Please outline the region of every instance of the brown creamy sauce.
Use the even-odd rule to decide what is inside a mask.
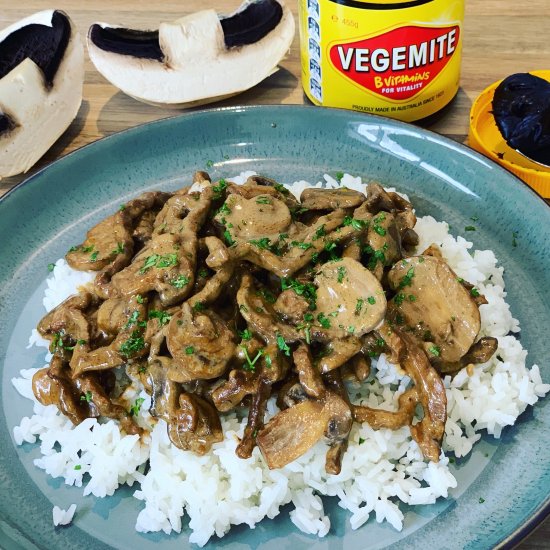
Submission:
[[[472,286],[456,277],[434,246],[416,256],[415,216],[410,202],[372,182],[364,194],[350,189],[305,189],[298,202],[281,184],[257,175],[241,186],[222,180],[211,182],[207,173],[196,172],[193,187],[185,187],[173,193],[151,192],[136,198],[89,230],[83,243],[70,249],[65,258],[73,268],[98,272],[93,283],[49,312],[38,324],[39,333],[50,341],[52,362],[33,377],[33,392],[42,404],[55,404],[75,425],[90,417],[116,418],[125,433],[141,433],[136,422],[140,401],[130,406],[121,398],[120,387],[143,388],[151,398],[150,415],[165,420],[172,444],[202,455],[223,438],[220,415],[239,407],[248,407],[248,423],[235,453],[246,459],[258,445],[269,467],[278,469],[301,455],[322,438],[327,443],[326,472],[338,474],[353,422],[367,422],[375,429],[408,426],[427,459],[438,461],[446,418],[446,396],[441,376],[488,360],[496,349],[496,339],[478,338],[480,326],[479,307],[485,300]],[[384,353],[412,379],[411,386],[399,398],[399,409],[393,413],[350,403],[345,380],[363,383],[369,380],[371,359]],[[281,411],[265,423],[266,404],[274,396]],[[418,406],[424,411],[420,421],[413,422]]]

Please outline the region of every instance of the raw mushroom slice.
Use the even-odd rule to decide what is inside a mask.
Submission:
[[[386,299],[382,286],[375,276],[359,262],[351,258],[347,257],[337,261],[330,261],[324,264],[319,268],[315,277],[315,283],[317,287],[317,307],[316,314],[322,313],[331,325],[326,330],[329,335],[340,338],[351,335],[359,337],[375,329],[383,321],[386,310]]]
[[[81,104],[84,73],[84,56],[82,43],[76,28],[67,15],[59,10],[45,10],[23,19],[0,32],[0,178],[28,171],[64,132],[76,116]]]
[[[116,87],[137,100],[156,105],[182,108],[208,103],[232,96],[251,88],[276,71],[277,66],[289,49],[295,33],[295,25],[291,11],[279,0],[260,0],[253,2],[246,2],[231,16],[220,18],[213,9],[196,12],[169,23],[161,23],[159,31],[137,31],[100,23],[91,25],[88,36],[88,49],[90,57],[99,72]]]

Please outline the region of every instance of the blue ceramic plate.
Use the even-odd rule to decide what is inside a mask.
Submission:
[[[160,550],[189,547],[187,532],[171,537],[160,534],[140,535],[132,528],[141,503],[131,497],[132,489],[122,489],[113,497],[101,500],[81,496],[81,491],[49,478],[31,462],[40,454],[36,445],[14,446],[11,428],[32,411],[30,403],[17,395],[9,380],[22,368],[42,366],[42,354],[35,348],[26,350],[28,335],[42,315],[41,303],[48,263],[62,256],[73,243],[82,241],[87,228],[116,209],[119,204],[150,188],[175,189],[188,182],[193,171],[207,168],[216,179],[252,169],[281,181],[318,180],[323,174],[345,171],[407,191],[419,214],[447,220],[457,233],[478,216],[477,231],[471,235],[476,247],[493,249],[504,267],[510,304],[522,326],[521,341],[529,351],[529,364],[539,363],[545,382],[550,381],[548,339],[550,320],[550,210],[540,197],[505,170],[461,145],[410,125],[344,111],[293,106],[236,108],[199,112],[139,127],[94,143],[49,166],[4,197],[0,204],[0,350],[2,404],[0,413],[0,535],[3,548],[154,548]],[[225,539],[211,541],[209,547],[278,549],[294,549],[302,547],[359,549],[388,547],[487,548],[500,544],[513,545],[543,518],[550,506],[550,464],[547,447],[550,440],[550,399],[543,399],[498,440],[486,436],[470,457],[454,467],[460,485],[449,498],[433,505],[406,509],[404,528],[401,533],[372,521],[356,531],[350,530],[347,513],[328,500],[326,505],[332,520],[331,534],[320,540],[297,532],[284,513],[272,521],[267,520],[253,530],[236,526]],[[53,528],[52,505],[66,507],[73,502],[79,503],[74,524],[67,528]],[[512,246],[512,233],[517,232],[517,247]]]

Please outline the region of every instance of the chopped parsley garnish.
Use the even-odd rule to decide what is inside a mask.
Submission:
[[[360,437],[359,440],[359,445],[362,445],[365,441],[366,440]]]
[[[479,498],[479,503],[482,504],[485,502],[485,499],[482,497]]]
[[[212,168],[214,164],[215,163],[211,160],[207,160],[206,163],[206,167],[208,168]]]
[[[145,346],[145,342],[139,330],[134,330],[131,335],[126,341],[122,343],[119,349],[120,353],[127,358],[137,353],[142,350]]]
[[[265,363],[268,368],[271,368],[272,364],[272,359],[270,355],[265,355],[264,359]]]
[[[256,200],[256,204],[271,204],[271,202],[269,198],[267,197],[258,197]]]
[[[350,325],[347,329],[348,333],[353,334],[354,334],[355,330],[355,327]]]
[[[80,248],[83,253],[87,253],[92,252],[93,248],[94,250],[94,245],[89,245],[91,246],[83,247],[84,246],[80,247]]]
[[[405,295],[403,293],[399,293],[395,295],[394,300],[395,304],[398,306],[402,305],[405,299]]]
[[[319,323],[323,328],[327,329],[331,327],[331,325],[330,321],[323,313],[319,313],[317,317],[317,319]]]
[[[479,297],[480,295],[480,293],[478,289],[474,287],[470,290],[471,295],[474,297]]]
[[[263,355],[264,351],[263,349],[260,349],[252,360],[250,357],[247,349],[245,346],[241,346],[242,351],[243,350],[247,363],[242,367],[246,370],[248,370],[252,372],[255,372],[255,366],[259,358]]]
[[[376,345],[379,347],[384,347],[386,344],[385,340],[382,338],[378,338],[376,341]]]
[[[141,397],[136,399],[134,403],[131,407],[129,412],[130,416],[138,416],[139,412],[140,412],[141,406],[145,400],[145,399]]]
[[[292,241],[291,244],[291,246],[301,248],[299,249],[307,250],[313,247],[314,246],[310,243],[303,242],[299,241]]]
[[[377,234],[381,236],[385,236],[386,234],[386,229],[380,226],[380,223],[386,219],[386,217],[384,213],[380,213],[377,217],[373,219],[373,229]]]
[[[192,346],[187,346],[185,349],[185,351],[186,355],[190,355],[194,354],[194,347]]]
[[[114,255],[122,254],[124,252],[125,248],[125,247],[124,243],[117,243],[117,248],[112,251],[111,254]]]
[[[411,294],[407,296],[408,301],[411,302],[415,302],[417,298],[416,297],[415,295]]]
[[[275,303],[276,299],[274,295],[270,290],[266,288],[262,288],[256,292],[256,294],[263,297],[267,302],[271,304]]]
[[[80,464],[76,464],[74,467],[74,470],[81,470],[81,468],[82,468]]]
[[[166,311],[158,310],[150,310],[147,318],[151,319],[156,318],[161,326],[166,325],[170,320],[172,316],[171,314]]]
[[[324,224],[317,229],[313,236],[313,240],[316,240],[326,235],[325,226]]]
[[[87,391],[84,395],[81,395],[80,400],[80,401],[84,401],[88,402],[88,403],[92,401],[92,393],[91,391]]]
[[[289,235],[286,233],[283,233],[279,234],[278,238],[279,240],[283,240],[288,239]]]
[[[271,244],[271,242],[269,238],[265,237],[262,238],[257,240],[250,240],[249,243],[261,249],[270,250]]]
[[[192,306],[193,311],[197,312],[204,311],[205,309],[205,305],[203,302],[199,301]]]
[[[281,286],[282,290],[292,289],[297,295],[302,296],[308,301],[310,310],[315,310],[316,308],[317,291],[315,285],[311,283],[302,283],[295,279],[289,278],[281,278]]]
[[[147,257],[139,271],[140,274],[144,274],[150,269],[154,267],[159,268],[166,268],[174,266],[178,263],[176,253],[170,253],[164,255],[154,254]]]
[[[401,289],[412,284],[412,280],[414,276],[414,266],[411,266],[408,270],[406,274],[401,280],[398,288]]]
[[[289,195],[289,191],[284,185],[277,183],[274,186],[275,190],[285,195]]]
[[[199,277],[204,278],[208,277],[209,272],[208,271],[206,268],[201,268],[203,269],[199,270],[198,275]]]
[[[308,345],[311,344],[311,337],[310,330],[310,326],[306,326],[304,329],[304,331],[306,342]]]
[[[243,304],[242,303],[239,307],[240,310],[246,313],[247,311],[248,313],[248,308]]]
[[[55,266],[55,264],[53,263],[49,263],[47,267],[48,271],[51,272],[54,270]]]
[[[98,255],[98,251],[94,251],[90,256],[90,260],[91,262],[95,262],[97,259]]]
[[[290,356],[290,349],[283,336],[279,334],[278,333],[276,337],[277,339],[277,343],[278,347],[286,356]]]
[[[228,207],[227,203],[225,203],[219,208],[218,213],[221,214],[226,214],[226,215],[231,213],[231,209]]]
[[[214,197],[212,198],[216,199],[219,199],[227,187],[227,183],[224,179],[220,179],[217,185],[213,186]]]
[[[136,299],[137,303],[142,304],[144,303],[144,301],[143,297],[139,294],[137,296],[136,294]]]
[[[369,223],[368,221],[355,219],[348,215],[344,218],[343,223],[344,226],[350,226],[357,230],[358,231],[363,229],[364,228],[368,227]]]
[[[465,227],[465,231],[476,231],[476,227],[471,225]]]
[[[329,241],[325,244],[324,249],[325,251],[333,253],[332,252],[337,248],[337,244],[336,243],[332,241]]]
[[[134,310],[128,319],[126,323],[123,328],[126,329],[133,325],[137,324],[139,320],[139,312],[138,310]]]
[[[235,243],[229,230],[227,229],[226,229],[223,234],[225,240],[228,245],[231,246]]]
[[[355,315],[359,315],[362,309],[364,302],[364,300],[360,298],[358,298],[356,303],[355,310]]]
[[[346,274],[346,268],[342,266],[339,266],[337,270],[337,281],[338,283],[342,283]]]
[[[470,218],[473,222],[475,222],[479,221],[479,217],[475,215]]]
[[[119,207],[119,211],[124,211],[126,209],[126,205],[125,204],[121,204]]]
[[[340,183],[342,179],[344,176],[344,172],[340,171],[337,171],[335,175],[335,179]]]
[[[439,346],[433,345],[429,347],[428,350],[432,355],[439,357],[441,354],[441,350]]]
[[[514,248],[517,247],[518,242],[517,244],[518,233],[519,232],[516,231],[512,232],[512,245]]]
[[[245,329],[245,330],[239,332],[239,336],[240,336],[242,340],[248,341],[251,340],[252,336],[252,334],[250,330],[249,329]]]

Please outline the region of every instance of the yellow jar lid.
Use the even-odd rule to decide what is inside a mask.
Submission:
[[[497,126],[492,113],[492,102],[495,90],[501,81],[497,81],[484,90],[473,103],[470,114],[470,124],[468,142],[471,147],[500,164],[515,174],[545,198],[550,198],[550,167],[546,167],[529,159],[507,145]],[[529,72],[550,82],[550,70],[539,70]]]

